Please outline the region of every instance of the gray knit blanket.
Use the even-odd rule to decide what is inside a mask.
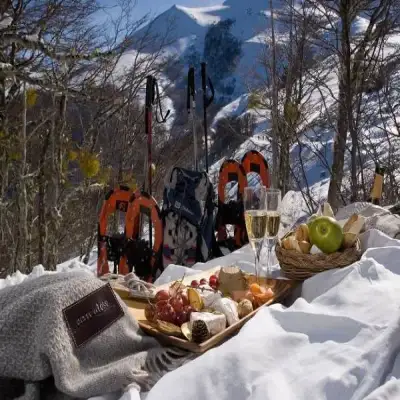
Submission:
[[[79,327],[71,330],[66,312],[70,308],[95,292],[102,290],[105,283],[86,272],[68,272],[41,276],[35,279],[27,279],[23,283],[0,290],[0,399],[39,400],[50,400],[88,398],[108,393],[122,391],[134,385],[138,390],[147,391],[166,373],[189,361],[193,356],[181,350],[161,347],[156,340],[145,335],[140,329],[137,322],[129,313],[125,304],[116,295],[114,307],[119,313],[118,319],[112,321],[93,337],[80,343],[73,335],[87,323],[92,323],[109,305],[108,301],[99,302],[94,310],[81,316],[76,320]],[[79,306],[75,311],[80,312]]]

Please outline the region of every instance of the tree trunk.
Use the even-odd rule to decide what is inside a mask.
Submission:
[[[92,250],[94,246],[97,236],[97,228],[98,222],[97,217],[94,222],[94,224],[91,236],[89,237],[87,245],[83,259],[83,263],[88,264]],[[98,195],[97,205],[96,210],[96,217],[99,215],[102,207],[104,193],[101,190]]]
[[[27,224],[28,229],[27,234],[27,240],[26,257],[26,261],[25,263],[26,267],[26,271],[30,273],[32,269],[33,264],[32,257],[32,241],[33,221],[33,211],[31,207],[29,207],[28,212],[28,217],[29,225]]]
[[[350,15],[351,5],[349,0],[340,0],[339,12],[342,26],[340,34],[341,51],[339,55],[339,84],[337,132],[334,143],[332,170],[332,174],[328,192],[328,201],[334,210],[338,208],[340,204],[340,195],[344,172],[344,164],[345,154],[349,125],[353,119],[352,110],[352,90],[350,86],[351,80],[351,56],[350,39],[351,19]],[[357,169],[356,158],[356,146],[353,154],[352,150],[352,184],[353,182],[353,158],[355,162],[355,182],[357,182],[356,167]],[[353,134],[352,140],[355,138]]]
[[[343,177],[344,164],[347,136],[348,132],[347,113],[345,103],[345,83],[342,76],[340,76],[339,83],[338,119],[337,122],[337,132],[335,137],[333,150],[332,173],[328,193],[328,201],[333,209],[338,209],[340,204],[340,194]]]
[[[271,124],[272,157],[272,174],[271,179],[272,187],[277,188],[278,186],[278,181],[279,173],[278,169],[279,163],[279,149],[278,145],[279,129],[278,121],[279,117],[278,104],[278,87],[277,76],[276,47],[274,25],[274,15],[273,0],[270,0],[271,24],[272,55],[272,101]]]
[[[7,149],[5,148],[1,150],[0,159],[0,201],[4,201],[6,196],[6,192],[8,188],[9,168]],[[6,103],[6,94],[5,77],[0,80],[0,131],[2,135],[5,135],[7,130],[7,115],[5,111]],[[0,226],[3,227],[6,225],[5,218],[5,214],[0,208]],[[5,242],[5,236],[4,231],[2,228],[1,231],[0,242]]]
[[[45,163],[46,155],[49,144],[50,135],[47,131],[40,158],[39,163],[38,188],[38,233],[39,237],[38,250],[38,263],[44,265],[46,261],[46,251],[47,235],[46,212],[46,186]]]
[[[26,93],[26,89],[24,84],[23,97],[22,126],[20,132],[19,145],[20,143],[20,157],[21,157],[19,165],[18,178],[17,206],[18,210],[18,226],[17,228],[18,234],[14,265],[16,269],[22,272],[26,271],[26,259],[28,235],[28,229],[27,225],[28,221],[28,203],[26,183],[26,158],[27,154],[26,147],[27,143],[26,138],[27,112]]]
[[[355,114],[356,110],[354,106],[355,99],[355,95],[358,94],[359,83],[362,78],[359,74],[361,74],[361,70],[357,66],[359,61],[355,59],[356,65],[353,64],[351,52],[351,25],[353,19],[350,14],[351,5],[349,0],[342,0],[340,9],[342,25],[341,40],[341,57],[338,57],[342,60],[341,67],[344,72],[345,86],[345,98],[338,101],[345,101],[347,113],[348,130],[350,134],[351,142],[351,166],[350,171],[351,183],[350,181],[351,193],[350,200],[352,203],[358,200],[358,184],[357,173],[358,165],[357,160],[358,140],[357,129],[355,119],[356,118]]]
[[[357,201],[358,197],[358,190],[357,167],[358,166],[357,159],[357,151],[358,141],[357,134],[353,131],[351,131],[351,139],[352,143],[351,152],[351,191],[350,202],[352,203]]]
[[[64,131],[65,125],[66,109],[67,99],[65,94],[62,93],[59,104],[59,114],[55,121],[53,119],[51,136],[52,136],[51,144],[52,168],[51,190],[48,193],[50,198],[50,202],[49,206],[50,210],[50,222],[51,234],[49,237],[49,242],[47,260],[47,267],[54,270],[58,262],[58,253],[61,218],[59,214],[60,190],[62,175],[62,136]],[[56,103],[54,100],[54,107]]]
[[[288,190],[289,186],[290,172],[290,142],[287,133],[286,129],[282,130],[280,145],[279,171],[279,189],[281,190],[282,198]]]
[[[280,124],[281,129],[277,130],[280,132],[280,147],[279,152],[280,156],[279,160],[280,162],[279,175],[280,177],[279,182],[279,186],[283,197],[286,193],[289,187],[290,171],[290,157],[291,129],[292,127],[287,114],[288,104],[291,104],[293,88],[293,71],[292,69],[294,61],[293,56],[293,4],[290,4],[290,19],[291,21],[289,35],[288,61],[285,90],[285,100],[283,116],[283,120]]]

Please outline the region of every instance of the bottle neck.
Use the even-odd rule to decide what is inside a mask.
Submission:
[[[380,200],[382,196],[383,186],[383,174],[377,173],[375,173],[375,175],[373,187],[371,193],[371,202],[374,204],[379,204]]]

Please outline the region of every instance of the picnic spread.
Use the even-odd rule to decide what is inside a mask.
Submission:
[[[279,238],[276,252],[266,265],[265,247],[261,248],[260,271],[255,270],[254,258],[258,249],[252,242],[225,256],[187,266],[171,264],[151,283],[131,272],[123,276],[108,274],[101,276],[87,266],[76,262],[56,273],[37,268],[17,285],[0,284],[0,346],[3,357],[0,361],[0,399],[46,399],[137,400],[188,399],[276,399],[365,399],[400,398],[400,317],[398,313],[400,298],[400,241],[396,240],[398,217],[370,203],[357,203],[341,210],[334,216],[326,205],[315,215],[283,232],[271,232]],[[351,249],[355,261],[343,266],[325,262],[320,272],[315,266],[309,269],[309,276],[293,275],[281,265],[290,258],[314,257],[320,260],[333,260],[334,254]],[[343,238],[329,249],[312,239],[317,226],[324,234],[331,229]],[[299,269],[306,268],[300,261]]]

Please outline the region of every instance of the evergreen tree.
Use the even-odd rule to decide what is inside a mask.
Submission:
[[[242,54],[241,41],[234,36],[231,32],[232,27],[236,21],[229,19],[219,22],[211,26],[208,30],[205,36],[204,51],[204,58],[208,65],[209,74],[213,81],[217,89],[221,89],[218,84],[224,79],[232,74],[235,70]],[[234,88],[229,88],[230,92],[233,92]]]

